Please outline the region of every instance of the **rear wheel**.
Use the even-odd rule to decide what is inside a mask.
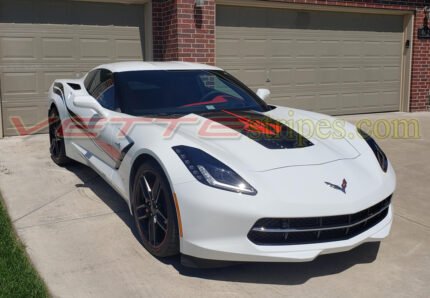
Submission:
[[[168,181],[161,167],[154,161],[149,161],[142,164],[137,171],[133,184],[132,201],[133,214],[138,232],[144,246],[150,253],[158,257],[166,257],[175,255],[179,253],[179,238],[177,218],[173,197]]]
[[[64,139],[63,130],[60,117],[57,109],[54,106],[49,112],[49,130],[50,146],[50,150],[51,158],[57,165],[62,166],[66,165],[72,161],[66,156]]]

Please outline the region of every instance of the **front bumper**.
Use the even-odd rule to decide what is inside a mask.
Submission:
[[[224,261],[265,262],[298,262],[311,261],[320,255],[345,251],[349,250],[366,242],[380,241],[389,235],[393,218],[392,206],[390,205],[387,214],[379,223],[359,234],[349,239],[308,244],[272,245],[257,245],[250,241],[247,236],[250,230],[259,219],[269,217],[280,218],[308,217],[353,214],[376,204],[387,198],[395,191],[395,174],[390,164],[388,172],[377,179],[370,177],[373,183],[367,183],[365,188],[361,187],[356,180],[351,179],[351,185],[347,194],[331,189],[321,182],[321,174],[314,168],[316,178],[311,177],[306,169],[294,168],[265,173],[259,176],[259,180],[249,181],[260,192],[255,196],[249,196],[211,188],[196,181],[176,184],[173,188],[177,196],[182,220],[183,237],[180,242],[180,249],[182,254],[204,259]],[[324,166],[324,172],[338,174],[342,168],[342,162]],[[283,181],[288,181],[293,186],[298,185],[299,187],[289,187],[287,193],[282,195],[278,193]],[[308,187],[300,187],[301,176],[307,178],[305,182]],[[329,181],[337,181],[328,176]]]
[[[317,256],[327,254],[341,252],[350,250],[366,242],[377,242],[382,240],[388,236],[391,228],[392,220],[392,211],[390,206],[389,212],[385,219],[377,225],[357,236],[347,240],[314,244],[299,245],[271,246],[258,246],[249,242],[237,240],[238,241],[231,241],[229,245],[219,247],[218,243],[209,241],[202,243],[192,243],[187,241],[183,241],[181,249],[182,253],[204,259],[231,261],[258,262],[305,262],[314,260]]]
[[[247,239],[246,235],[237,237],[230,237],[226,234],[226,238],[206,239],[200,241],[196,241],[191,240],[186,237],[181,240],[181,253],[203,259],[226,261],[265,262],[304,262],[314,260],[317,256],[327,254],[341,252],[350,250],[366,242],[377,242],[382,240],[388,236],[390,231],[393,218],[392,207],[390,206],[388,214],[381,222],[362,233],[352,238],[341,241],[326,242],[313,244],[295,245],[263,246],[254,244]]]

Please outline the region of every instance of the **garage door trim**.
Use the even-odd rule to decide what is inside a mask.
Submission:
[[[256,0],[216,0],[216,5],[241,6],[255,7],[268,8],[280,8],[298,10],[313,10],[320,11],[341,12],[364,13],[380,14],[399,15],[413,15],[415,11],[411,10],[405,10],[385,9],[352,7],[343,6],[325,5],[306,4],[277,2]]]

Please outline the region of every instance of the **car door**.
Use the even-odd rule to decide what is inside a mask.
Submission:
[[[117,150],[111,145],[112,126],[110,127],[109,121],[92,109],[78,107],[73,104],[73,97],[68,104],[71,107],[72,117],[78,129],[82,132],[81,136],[75,137],[74,141],[86,151],[85,158],[91,161],[91,157],[95,157],[110,167],[115,168],[119,158]],[[104,108],[110,108],[109,103],[114,101],[115,91],[114,93],[113,74],[109,70],[103,69],[96,69],[88,74],[84,82],[85,88],[88,93],[93,99],[98,101]]]

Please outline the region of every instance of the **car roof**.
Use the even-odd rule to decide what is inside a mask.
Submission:
[[[204,64],[195,63],[187,62],[174,61],[162,62],[155,62],[133,61],[129,61],[127,62],[119,62],[101,65],[95,68],[96,69],[104,68],[109,70],[113,72],[140,71],[161,70],[222,70],[220,68]]]

